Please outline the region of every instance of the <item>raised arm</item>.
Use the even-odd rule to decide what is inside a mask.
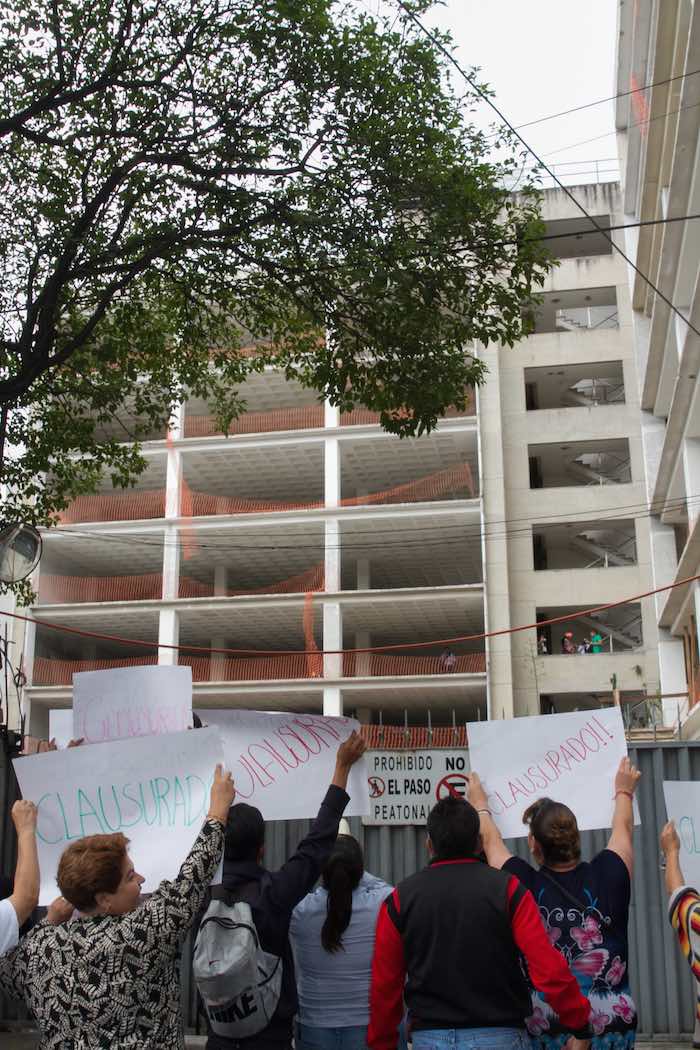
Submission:
[[[469,774],[469,781],[468,800],[478,813],[480,821],[480,831],[483,849],[490,866],[499,869],[509,860],[512,855],[505,845],[499,830],[492,817],[487,797],[477,772],[473,771]]]
[[[187,858],[174,881],[163,881],[142,907],[124,918],[124,935],[129,937],[128,924],[141,931],[145,925],[152,928],[158,933],[156,947],[160,955],[174,949],[191,924],[202,903],[223,852],[224,832],[229,809],[235,797],[235,791],[230,772],[224,772],[222,765],[217,765],[211,790],[209,810],[204,824]],[[149,967],[152,961],[144,956],[143,963]]]
[[[621,761],[616,774],[614,784],[614,811],[612,825],[612,831],[607,848],[620,856],[631,875],[633,868],[633,826],[634,822],[633,805],[633,799],[641,773],[630,761],[626,755]]]
[[[349,773],[353,765],[360,759],[366,748],[366,744],[356,731],[339,746],[333,778],[307,836],[302,841],[295,852],[277,872],[271,873],[268,890],[272,904],[281,911],[291,911],[314,886],[326,861],[331,853],[338,834],[339,824],[349,799],[346,790]]]
[[[12,817],[17,834],[18,850],[13,891],[9,898],[17,917],[18,926],[22,926],[38,905],[40,884],[40,877],[36,837],[37,811],[35,804],[27,800],[17,800],[12,807]]]

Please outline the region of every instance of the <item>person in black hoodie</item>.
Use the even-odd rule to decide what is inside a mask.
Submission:
[[[242,1039],[230,1039],[209,1031],[207,1050],[289,1050],[292,1044],[293,1022],[298,1006],[295,971],[289,931],[293,910],[314,886],[335,845],[340,821],[349,799],[346,789],[350,769],[365,751],[366,745],[358,733],[354,732],[339,746],[333,778],[307,836],[279,871],[271,872],[262,867],[265,821],[257,808],[241,802],[230,809],[225,836],[223,886],[234,893],[245,889],[244,898],[250,905],[262,949],[282,959],[282,982],[279,1003],[269,1025],[257,1035]]]

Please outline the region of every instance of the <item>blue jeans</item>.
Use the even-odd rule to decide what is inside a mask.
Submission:
[[[413,1030],[412,1041],[413,1050],[531,1050],[531,1038],[525,1029],[509,1028],[479,1028],[424,1030]]]
[[[296,1050],[367,1050],[367,1026],[333,1027],[314,1027],[299,1023],[297,1027]]]

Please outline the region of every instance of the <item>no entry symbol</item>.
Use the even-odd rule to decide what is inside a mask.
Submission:
[[[436,797],[438,801],[445,798],[450,797],[465,799],[466,797],[468,785],[468,779],[467,775],[460,773],[452,772],[441,779],[437,785],[436,790]]]
[[[370,798],[377,798],[383,795],[386,789],[386,785],[382,778],[375,776],[368,777],[369,793]]]

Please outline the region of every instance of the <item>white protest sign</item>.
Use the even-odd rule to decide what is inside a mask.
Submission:
[[[469,755],[465,748],[415,750],[372,750],[365,753],[369,794],[369,816],[363,818],[364,825],[406,825],[425,824],[430,810],[437,800],[447,797],[466,798],[468,789]]]
[[[231,770],[235,784],[237,801],[246,802],[259,808],[266,819],[293,819],[314,817],[332,779],[338,746],[360,725],[355,719],[319,715],[235,710],[202,710],[197,712],[205,723],[220,729],[227,769]],[[345,816],[366,814],[369,809],[366,766],[363,758],[351,768],[347,790],[350,797]]]
[[[700,888],[700,782],[665,782],[663,786],[668,819],[674,821],[681,843],[679,859],[685,883]]]
[[[55,741],[57,748],[62,749],[66,748],[71,739],[73,739],[73,713],[71,709],[49,709],[49,741]]]
[[[487,793],[493,817],[504,838],[527,836],[527,828],[522,822],[523,811],[538,798],[546,796],[567,804],[575,814],[580,830],[610,827],[612,817],[615,772],[627,749],[620,709],[615,707],[603,710],[469,723],[468,728],[469,748],[472,768],[479,774]]]
[[[38,808],[37,835],[41,875],[40,904],[47,904],[58,895],[55,879],[59,858],[69,843],[86,835],[121,831],[131,840],[130,854],[137,871],[145,876],[144,892],[152,892],[163,878],[174,878],[192,845],[208,810],[210,789],[216,763],[224,761],[219,734],[213,729],[162,735],[157,744],[147,737],[51,752],[15,759],[13,765],[24,798],[35,802]]]
[[[88,743],[95,743],[182,731],[192,726],[192,693],[191,668],[172,666],[147,666],[75,673],[73,677],[73,736]]]

